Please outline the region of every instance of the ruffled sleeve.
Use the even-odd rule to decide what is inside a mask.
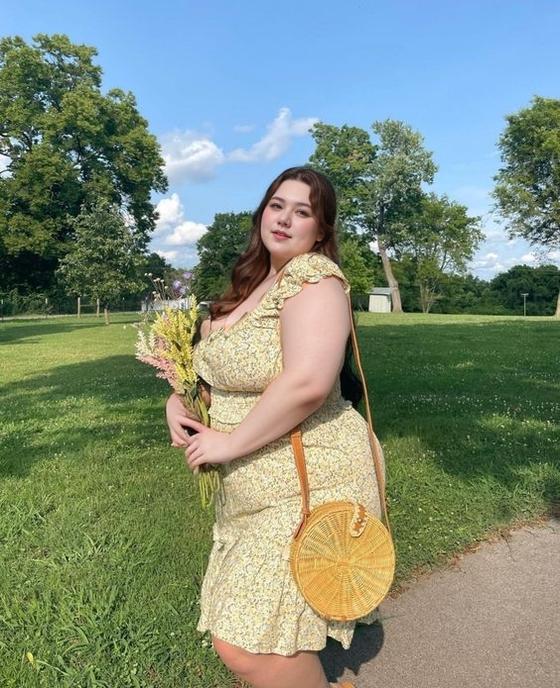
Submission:
[[[345,293],[350,294],[350,285],[340,267],[332,260],[323,254],[315,253],[306,253],[293,257],[284,270],[284,274],[279,282],[268,294],[260,309],[261,325],[265,326],[278,316],[278,312],[282,307],[286,299],[297,294],[302,289],[305,282],[318,283],[323,277],[335,276],[341,280]]]

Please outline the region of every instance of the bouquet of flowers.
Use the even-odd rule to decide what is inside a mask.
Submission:
[[[171,287],[167,286],[161,278],[153,278],[151,273],[146,274],[152,279],[155,289],[152,293],[154,301],[152,310],[146,310],[144,319],[137,325],[136,358],[141,361],[156,368],[158,377],[166,380],[180,397],[187,411],[191,412],[206,426],[210,425],[208,410],[202,395],[202,384],[192,365],[193,339],[196,332],[200,314],[200,310],[193,293],[185,297],[187,286],[176,280]],[[221,484],[219,472],[215,466],[205,466],[195,470],[198,480],[202,506],[206,508],[212,504],[215,494],[219,491]],[[182,275],[188,282],[193,274],[187,272]]]

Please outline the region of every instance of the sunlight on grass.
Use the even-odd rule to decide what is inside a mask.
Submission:
[[[92,317],[0,322],[0,348],[3,362],[0,413],[0,568],[0,685],[4,688],[81,686],[85,687],[232,688],[236,683],[214,655],[208,639],[196,632],[199,589],[211,543],[212,513],[201,511],[195,482],[185,467],[182,452],[171,448],[164,419],[165,384],[134,358],[134,315],[119,315],[109,327]],[[551,318],[357,313],[361,351],[369,386],[374,424],[387,458],[388,502],[397,551],[397,585],[424,568],[434,567],[498,527],[538,517],[558,508],[560,500],[560,404],[558,366],[559,322]]]

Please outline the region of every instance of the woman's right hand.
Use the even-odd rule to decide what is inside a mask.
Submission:
[[[181,422],[189,418],[196,420],[200,420],[195,414],[187,410],[183,404],[179,395],[172,392],[166,403],[166,418],[170,433],[171,439],[171,446],[179,448],[188,447],[188,439],[186,429]]]

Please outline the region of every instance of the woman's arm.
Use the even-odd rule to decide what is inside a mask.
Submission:
[[[256,404],[237,428],[229,436],[235,458],[242,457],[289,432],[323,404],[331,390],[343,366],[346,344],[351,328],[347,296],[338,278],[331,276],[323,278],[318,283],[305,283],[301,291],[286,300],[280,313],[281,341],[283,357],[283,371],[267,387]]]

